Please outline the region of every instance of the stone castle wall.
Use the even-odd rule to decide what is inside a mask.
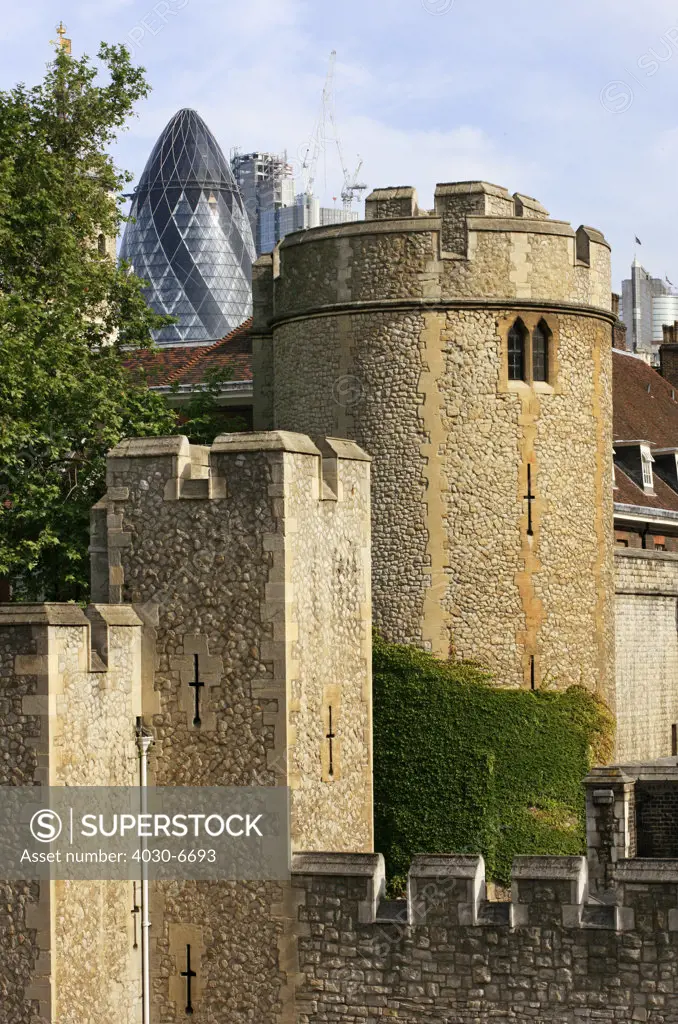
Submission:
[[[540,204],[481,182],[437,186],[434,212],[418,212],[413,189],[379,190],[368,197],[365,222],[312,230],[286,238],[272,258],[261,260],[255,271],[255,415],[264,426],[351,437],[373,457],[373,586],[375,622],[391,639],[419,643],[444,657],[450,652],[487,663],[503,686],[580,683],[604,694],[614,704],[612,623],[611,328],[608,246],[598,232],[549,220]],[[506,333],[519,315],[531,332],[542,317],[551,332],[549,383],[508,381]],[[532,532],[528,535],[528,467],[531,487]]]
[[[297,1024],[367,1024],[392,1017],[415,1024],[433,1021],[484,1024],[497,1020],[536,1021],[563,1024],[578,1020],[635,1021],[672,1024],[678,1019],[678,861],[621,860],[614,866],[614,903],[588,904],[586,863],[584,857],[519,857],[514,860],[511,903],[486,902],[482,857],[417,857],[410,870],[408,899],[385,904],[379,896],[383,883],[383,863],[377,855],[352,857],[300,855],[294,858],[294,879],[303,896],[299,906],[301,975],[297,991]]]
[[[678,672],[678,554],[638,549],[616,548],[615,553],[615,582],[617,709],[617,744],[625,759],[629,761],[669,756],[672,752],[672,726],[678,727],[678,696],[675,685]]]
[[[85,615],[78,607],[65,605],[7,606],[0,607],[0,646],[4,652],[0,666],[0,706],[6,757],[0,763],[0,784],[65,786],[137,785],[137,772],[134,736],[135,716],[141,713],[141,620],[128,608],[91,606]],[[132,952],[132,882],[43,881],[29,883],[1,883],[6,896],[5,910],[14,927],[0,929],[0,980],[9,1000],[9,1017],[3,1018],[4,1002],[0,1011],[0,1019],[14,1022],[79,1024],[84,1020],[136,1022],[140,997],[139,959]],[[106,964],[106,972],[92,971],[92,964]]]
[[[292,797],[292,881],[163,882],[152,886],[152,1022],[184,1020],[186,945],[192,949],[194,1020],[199,1024],[238,1024],[372,1024],[381,1019],[489,1024],[501,1018],[567,1024],[579,1018],[678,1024],[678,860],[649,860],[635,854],[654,845],[663,853],[674,851],[678,772],[674,764],[596,769],[586,779],[588,858],[517,857],[510,902],[487,901],[482,857],[420,856],[411,867],[407,900],[385,900],[383,858],[371,852],[370,543],[370,461],[353,442],[278,433],[221,436],[209,450],[180,438],[127,441],[110,454],[107,496],[95,507],[92,547],[96,601],[85,613],[74,606],[0,606],[0,785],[139,785],[135,733],[139,715],[154,735],[150,781],[167,785],[289,785]],[[139,1017],[139,954],[132,950],[132,883],[2,884],[0,943],[0,1024],[137,1024]],[[618,594],[663,600],[673,585],[673,556],[624,551],[617,559]],[[197,658],[204,691],[198,724],[191,686]]]

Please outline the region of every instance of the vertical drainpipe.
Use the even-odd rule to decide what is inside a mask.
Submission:
[[[147,847],[146,839],[142,835],[141,840],[141,949],[142,971],[142,1024],[150,1024],[150,924],[148,867],[144,857],[144,853]],[[147,813],[148,801],[147,797],[148,777],[148,751],[153,741],[152,735],[146,730],[143,724],[143,720],[139,717],[137,721],[136,739],[139,752],[140,766],[140,801],[142,814]]]

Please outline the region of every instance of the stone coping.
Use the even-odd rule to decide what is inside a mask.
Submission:
[[[233,453],[255,451],[283,451],[335,458],[350,461],[373,461],[355,442],[345,439],[329,437],[320,437],[313,440],[306,435],[288,431],[266,431],[262,432],[222,434],[216,438],[210,450],[214,453]]]
[[[292,855],[292,875],[330,875],[340,877],[371,877],[383,870],[384,860],[382,855],[374,853],[300,852]],[[585,856],[518,856],[513,859],[512,879],[523,880],[579,881],[587,875],[587,863]],[[442,877],[475,879],[479,875],[484,879],[485,863],[482,855],[447,854],[443,855],[418,855],[414,857],[408,874],[415,877]],[[678,869],[678,860],[670,862]]]
[[[372,458],[356,443],[345,439],[330,437],[323,437],[315,439],[321,452],[324,457],[335,457],[342,460],[371,462]]]
[[[627,768],[617,765],[608,765],[606,766],[596,766],[590,769],[588,774],[584,779],[584,785],[600,785],[604,782],[613,783],[630,783],[634,780],[631,776],[626,774]]]
[[[365,202],[381,202],[393,199],[411,198],[416,195],[416,189],[412,186],[389,186],[381,188],[376,188],[366,197]]]
[[[556,235],[575,237],[576,233],[569,222],[556,220],[519,217],[511,217],[484,215],[472,215],[467,217],[468,231],[484,231],[510,233],[517,232]]]
[[[410,877],[425,878],[438,878],[442,880],[445,877],[475,879],[480,875],[484,880],[485,870],[485,863],[482,855],[416,855],[413,860],[408,873]]]
[[[590,240],[604,245],[609,249],[611,249],[610,243],[608,243],[603,233],[599,229],[586,225],[581,225],[578,230],[580,232],[585,232]]]
[[[674,562],[678,561],[678,552],[657,551],[649,549],[621,548],[615,548],[615,557],[620,558],[637,559],[642,560],[666,562]],[[625,508],[628,506],[615,506],[615,510]],[[653,509],[649,511],[662,513],[662,510]],[[678,514],[674,514],[678,521]]]
[[[537,200],[532,197],[516,192],[513,195],[513,199],[522,207],[526,210],[532,211],[548,218],[549,214],[548,210]]]
[[[363,853],[303,852],[292,854],[291,874],[300,875],[330,875],[340,877],[367,877],[371,878],[384,873],[385,865],[383,855],[375,853]]]
[[[513,860],[511,873],[512,879],[535,880],[565,880],[578,881],[586,870],[586,858],[582,856],[516,856]]]
[[[207,464],[208,453],[230,453],[263,451],[284,451],[321,456],[321,449],[306,435],[288,431],[266,431],[262,432],[232,433],[219,435],[211,446],[190,445],[184,434],[159,438],[130,438],[122,441],[108,453],[108,458],[124,458],[170,456],[190,457],[195,464]],[[355,461],[371,461],[370,457],[354,442],[339,438],[323,438],[321,442],[326,454],[331,452],[337,458]]]
[[[214,441],[211,449],[212,453],[232,453],[262,451],[285,451],[320,456],[320,451],[307,435],[288,431],[264,431],[266,432],[232,433],[219,435]]]
[[[99,618],[111,626],[142,626],[142,620],[131,605],[91,604],[84,610],[76,604],[60,603],[26,604],[16,603],[1,603],[0,608],[0,625],[34,625],[91,626],[91,618]]]
[[[45,603],[41,604],[3,603],[0,607],[0,627],[4,625],[65,625],[89,626],[90,624],[84,612],[78,605],[65,603]]]
[[[512,197],[505,187],[476,179],[468,181],[441,183],[436,184],[434,192],[435,197],[448,195],[485,194],[497,196],[511,201]]]
[[[93,603],[86,608],[85,613],[88,619],[91,611],[102,619],[108,626],[139,626],[143,624],[142,620],[131,605],[119,604],[103,604]]]
[[[613,868],[613,876],[615,881],[623,883],[678,883],[678,859],[640,858],[620,859]]]
[[[188,439],[185,435],[174,435],[170,436],[142,438],[126,438],[108,452],[108,458],[123,458],[189,455],[190,446]]]
[[[576,238],[579,233],[583,231],[589,240],[602,245],[611,251],[611,247],[601,232],[596,229],[581,226],[576,232],[569,222],[550,219],[542,219],[526,217],[497,217],[485,215],[467,217],[468,230],[478,232],[487,231],[513,233],[517,232],[566,236]],[[589,266],[588,262],[579,265]]]
[[[628,764],[593,768],[585,778],[584,783],[587,787],[618,784],[620,783],[628,785],[637,782],[669,782],[673,784],[678,784],[678,761],[676,757],[659,758],[655,762]]]

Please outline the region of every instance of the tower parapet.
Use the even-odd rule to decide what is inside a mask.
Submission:
[[[283,240],[269,268],[260,267],[258,331],[255,341],[255,421],[260,427],[349,436],[373,456],[373,580],[376,623],[390,639],[418,643],[444,657],[451,651],[487,663],[501,685],[582,684],[614,700],[612,672],[611,409],[611,330],[609,246],[598,230],[551,219],[539,201],[483,181],[438,184],[433,211],[419,211],[414,188],[377,189],[366,199],[366,221],[296,233]]]
[[[366,221],[313,229],[288,235],[281,244],[275,282],[275,301],[268,311],[269,319],[295,315],[320,305],[408,299],[455,300],[478,304],[511,298],[555,305],[588,306],[608,312],[611,308],[609,245],[599,231],[582,225],[575,231],[567,221],[553,220],[538,201],[482,181],[436,185],[434,210],[420,212],[414,188],[377,189],[366,199]]]

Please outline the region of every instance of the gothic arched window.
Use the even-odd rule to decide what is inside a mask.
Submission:
[[[105,234],[101,233],[98,237],[98,251],[100,255],[106,255],[107,251],[107,246]]]
[[[519,317],[511,327],[508,334],[508,378],[511,380],[525,380],[526,348],[526,343],[527,331],[522,321]]]
[[[547,382],[549,378],[549,342],[550,332],[548,327],[542,319],[534,329],[532,337],[532,374],[533,380]]]

